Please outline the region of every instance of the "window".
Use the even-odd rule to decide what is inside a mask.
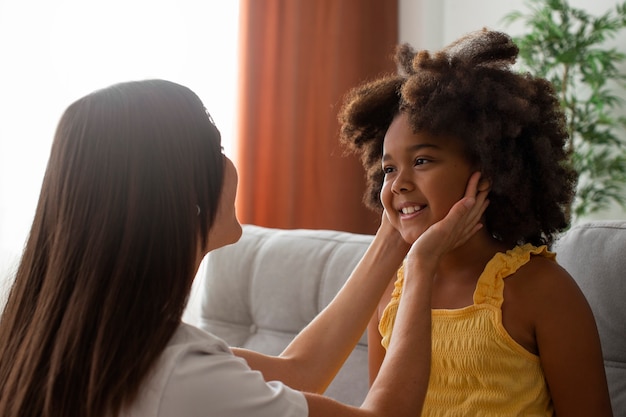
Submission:
[[[0,302],[9,283],[9,276],[18,259],[31,224],[55,128],[62,113],[71,102],[92,91],[118,82],[151,78],[163,78],[188,86],[200,96],[222,133],[226,153],[232,155],[232,133],[234,125],[238,2],[234,0],[119,0],[97,1],[71,0],[43,1],[3,0],[0,4],[0,171]]]

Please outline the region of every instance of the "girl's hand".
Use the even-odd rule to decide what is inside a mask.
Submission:
[[[463,244],[482,227],[480,220],[488,204],[487,196],[488,190],[479,191],[478,186],[481,174],[477,172],[471,176],[467,186],[465,196],[452,207],[445,218],[429,227],[416,241],[411,247],[409,254],[409,259],[418,259],[422,268],[426,262],[436,266],[443,255]]]

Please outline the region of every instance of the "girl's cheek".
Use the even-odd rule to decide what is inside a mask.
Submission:
[[[392,202],[391,201],[390,191],[388,186],[387,184],[383,184],[383,188],[381,190],[380,196],[380,200],[383,206],[388,211],[391,207]]]

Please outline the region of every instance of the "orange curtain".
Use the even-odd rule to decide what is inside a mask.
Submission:
[[[338,141],[337,111],[346,92],[362,82],[396,70],[391,57],[398,39],[398,0],[241,0],[240,88],[236,154],[235,158],[240,178],[236,211],[241,222],[269,227],[343,230],[359,233],[374,233],[381,217],[364,207],[362,200],[365,187],[364,172],[359,160],[354,155],[346,156]]]

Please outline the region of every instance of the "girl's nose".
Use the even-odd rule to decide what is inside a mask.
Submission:
[[[413,184],[408,174],[405,173],[405,171],[399,171],[397,175],[392,184],[392,192],[399,194],[407,192],[413,190]]]

